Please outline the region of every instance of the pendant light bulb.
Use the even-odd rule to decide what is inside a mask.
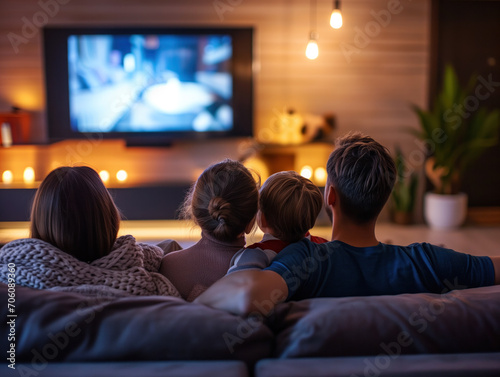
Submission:
[[[317,42],[317,37],[315,33],[311,33],[309,41],[307,45],[305,54],[308,59],[313,60],[317,58],[319,54],[319,50]]]
[[[335,0],[334,8],[331,14],[330,20],[330,24],[332,28],[337,29],[341,28],[343,24],[342,14],[340,10],[340,2],[339,0]]]

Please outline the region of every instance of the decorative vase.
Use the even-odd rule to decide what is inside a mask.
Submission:
[[[461,226],[465,221],[467,213],[467,194],[463,193],[459,193],[455,195],[445,195],[429,192],[425,194],[424,203],[424,217],[427,223],[431,228],[438,229],[452,229]]]

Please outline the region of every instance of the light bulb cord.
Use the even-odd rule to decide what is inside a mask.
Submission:
[[[316,29],[316,0],[310,0],[310,29],[311,35]]]

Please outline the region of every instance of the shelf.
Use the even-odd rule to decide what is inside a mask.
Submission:
[[[266,146],[260,150],[259,157],[267,167],[269,175],[281,171],[294,170],[300,173],[305,166],[310,166],[314,173],[318,168],[325,169],[329,157],[334,148],[333,143],[321,143],[311,143],[293,146],[286,146],[272,145]],[[319,186],[325,185],[325,179],[318,179],[313,176],[310,179]]]

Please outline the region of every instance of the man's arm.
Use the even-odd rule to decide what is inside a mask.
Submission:
[[[210,287],[193,302],[199,303],[236,314],[241,315],[246,315],[257,312],[265,316],[271,312],[276,304],[284,301],[288,295],[288,288],[284,279],[276,272],[265,270],[248,270],[244,271],[237,271],[225,276]]]
[[[496,256],[498,257],[490,257],[491,261],[492,259],[495,275],[495,284],[500,284],[500,256]]]
[[[276,257],[277,253],[272,250],[268,249],[263,249],[256,247],[258,248],[244,249],[239,251],[232,259],[230,264],[231,266],[227,273],[233,273],[237,271],[252,269],[259,269],[261,270],[269,266],[272,260]]]

